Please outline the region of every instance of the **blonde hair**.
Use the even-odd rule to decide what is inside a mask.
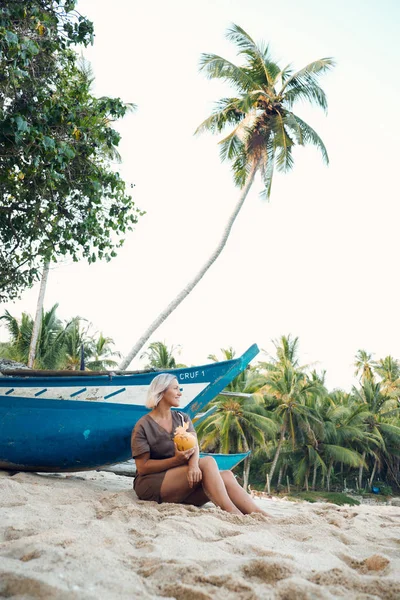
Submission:
[[[177,380],[176,376],[168,373],[161,373],[154,378],[151,383],[148,390],[145,406],[150,409],[155,408],[161,400],[164,393],[168,388],[172,382],[172,381]]]

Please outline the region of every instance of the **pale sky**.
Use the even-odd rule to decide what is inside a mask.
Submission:
[[[134,184],[135,204],[146,212],[114,261],[90,266],[67,261],[51,270],[45,302],[46,310],[59,301],[59,316],[66,319],[78,314],[90,320],[96,329],[113,338],[118,349],[125,354],[160,311],[198,270],[216,245],[239,193],[232,183],[229,165],[220,163],[216,136],[193,137],[194,128],[210,114],[215,100],[235,93],[224,83],[208,80],[197,71],[201,52],[215,53],[236,61],[235,47],[223,37],[231,22],[239,24],[257,41],[268,40],[273,57],[282,67],[291,62],[297,69],[321,57],[334,56],[338,66],[321,80],[329,101],[329,114],[300,105],[293,110],[315,128],[326,144],[331,161],[328,169],[315,149],[299,148],[295,153],[295,168],[289,175],[275,175],[270,203],[260,200],[261,181],[256,182],[237,220],[224,252],[194,291],[150,339],[183,346],[179,361],[189,364],[205,364],[209,353],[218,353],[221,347],[233,346],[239,355],[254,342],[271,352],[273,348],[271,340],[290,333],[300,338],[301,363],[316,363],[317,370],[327,369],[327,386],[349,389],[354,381],[354,355],[360,347],[381,358],[389,354],[399,358],[398,283],[398,231],[399,227],[398,148],[400,129],[398,117],[400,47],[398,43],[400,8],[396,0],[338,0],[334,2],[283,0],[273,3],[257,0],[186,1],[79,0],[78,9],[95,23],[95,44],[84,54],[91,62],[96,77],[95,94],[115,96],[138,105],[137,112],[120,121],[122,165],[117,167],[126,181]],[[2,306],[18,317],[24,310],[34,315],[38,291],[37,285],[18,301]],[[144,366],[137,358],[129,368]],[[2,328],[1,340],[8,338]]]

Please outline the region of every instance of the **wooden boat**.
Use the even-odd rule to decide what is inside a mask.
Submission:
[[[79,395],[72,391],[77,386],[74,377],[48,377],[39,383],[47,389],[45,393],[34,393],[33,376],[2,377],[0,384],[6,391],[0,398],[0,469],[47,472],[63,472],[95,469],[100,467],[125,461],[130,458],[130,440],[131,432],[137,420],[147,412],[144,405],[146,388],[157,372],[132,375],[117,375],[93,376],[104,400],[76,399]],[[197,414],[245,368],[258,352],[257,345],[252,345],[239,359],[185,369],[175,369],[167,372],[176,374],[184,389],[180,408],[192,418]],[[43,397],[52,388],[65,395],[65,399]],[[132,388],[126,396],[119,392],[120,387],[125,391]],[[22,391],[27,394],[14,396],[15,390]],[[118,394],[121,401],[117,403],[112,399]],[[196,386],[185,395],[185,388]],[[117,393],[109,390],[117,387]]]

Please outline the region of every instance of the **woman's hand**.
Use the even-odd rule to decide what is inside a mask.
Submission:
[[[199,483],[202,479],[202,472],[198,465],[189,465],[187,476],[190,489],[191,488],[195,485],[193,484]]]
[[[176,445],[175,443],[175,457],[177,464],[181,465],[182,464],[186,464],[195,451],[195,448],[183,451],[179,451]]]

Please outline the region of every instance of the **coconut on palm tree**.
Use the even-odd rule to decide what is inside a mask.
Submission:
[[[135,344],[120,365],[120,369],[126,369],[130,363],[153,333],[196,286],[224,249],[232,228],[257,174],[261,175],[265,197],[270,197],[272,178],[275,167],[282,172],[288,172],[294,165],[293,148],[310,144],[316,146],[321,153],[324,163],[328,164],[328,155],[323,142],[314,129],[292,111],[295,102],[304,101],[327,110],[327,98],[319,83],[319,77],[335,66],[332,58],[322,58],[307,65],[298,71],[294,71],[291,66],[281,67],[271,58],[268,47],[262,44],[258,45],[239,25],[232,25],[227,34],[227,38],[236,44],[242,64],[237,65],[215,54],[203,54],[200,65],[207,78],[227,81],[236,91],[236,96],[222,99],[217,103],[215,111],[197,128],[197,134],[206,131],[219,133],[229,128],[229,133],[220,142],[222,160],[231,160],[234,180],[242,192],[227,222],[219,243],[211,255],[198,272],[171,303],[162,311]]]

